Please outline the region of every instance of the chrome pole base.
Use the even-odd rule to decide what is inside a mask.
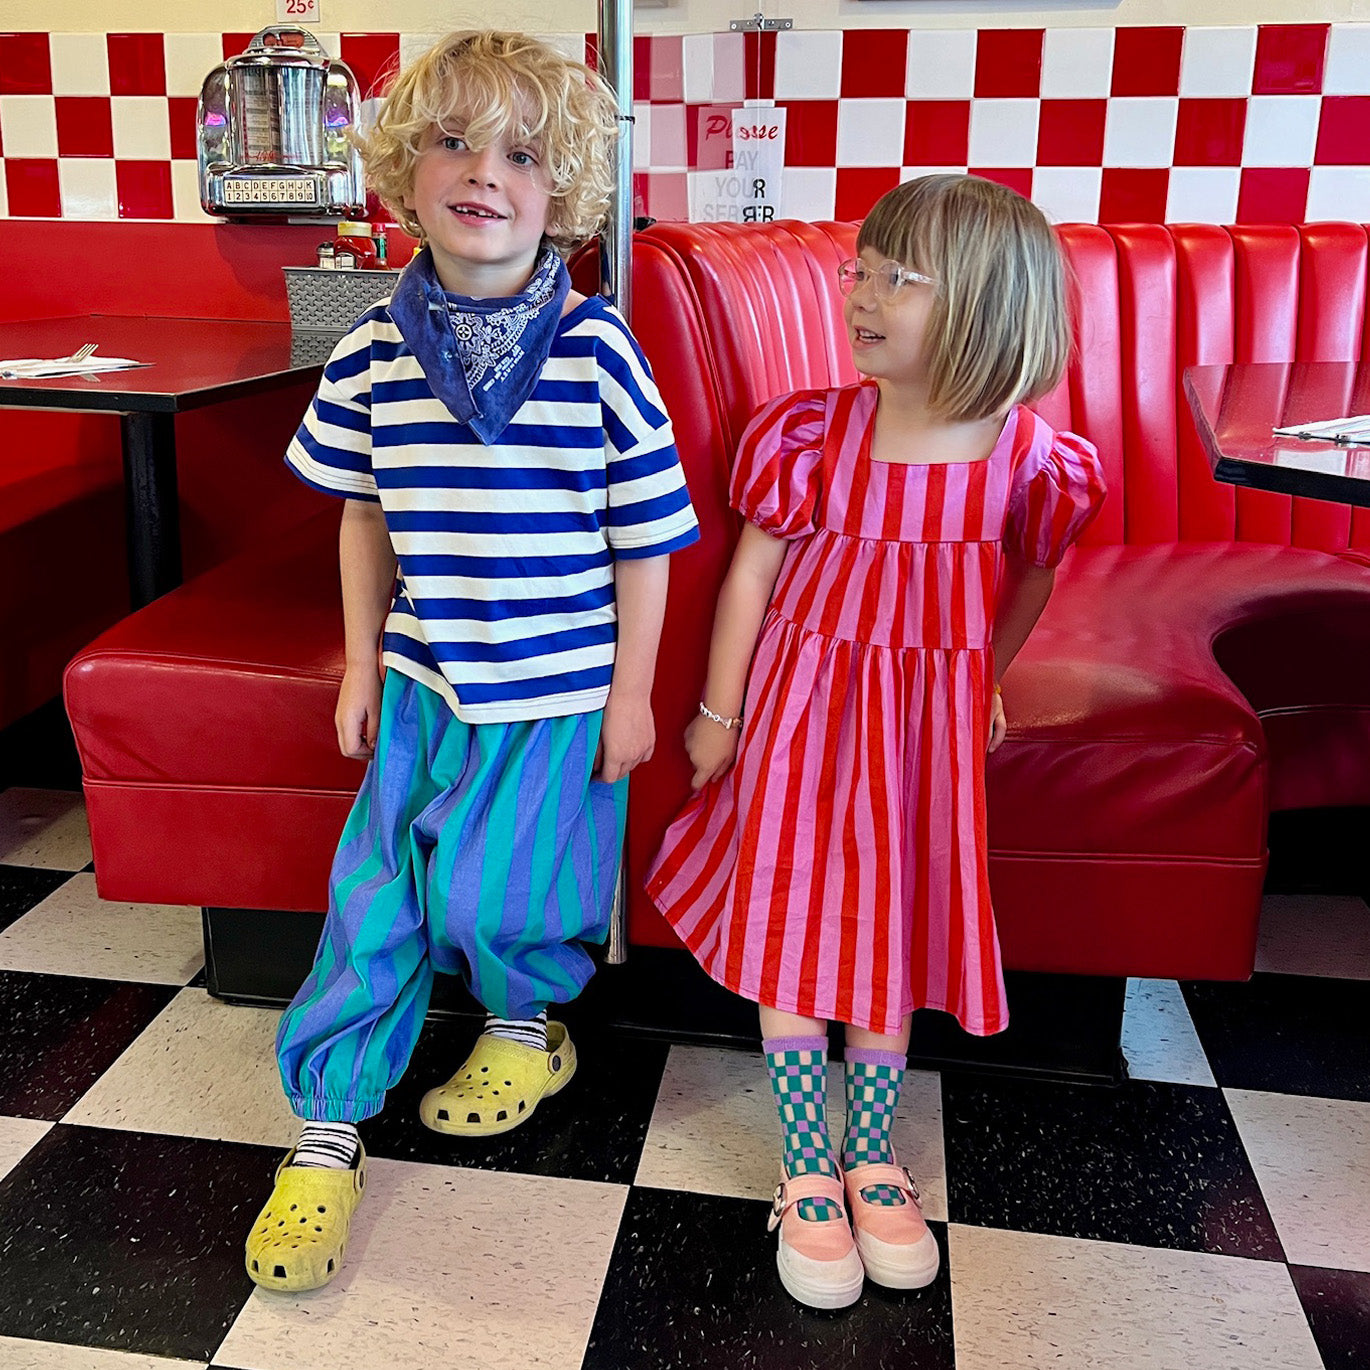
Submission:
[[[605,963],[615,965],[623,964],[627,960],[628,944],[626,923],[627,908],[626,869],[621,861],[610,916],[609,934],[606,945]]]

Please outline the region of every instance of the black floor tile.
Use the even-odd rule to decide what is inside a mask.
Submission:
[[[1365,1049],[1367,1023],[1370,1019],[1370,982],[1293,975],[1257,974],[1247,983],[1187,982],[1181,985],[1190,1013],[1219,1086],[1370,1102],[1370,1058]]]
[[[1291,1265],[1290,1273],[1305,1310],[1326,1370],[1365,1370],[1370,1364],[1370,1273],[1326,1269]]]
[[[0,1334],[204,1361],[216,1350],[253,1289],[243,1269],[242,1239],[269,1188],[272,1170],[279,1158],[274,1149],[240,1144],[59,1125],[51,1130],[0,1184],[0,1267],[5,1271],[5,1296],[0,1302]]]
[[[71,878],[70,872],[49,870],[0,864],[0,932],[12,924]]]
[[[176,995],[176,987],[0,970],[0,1114],[54,1120],[63,1116]]]
[[[903,1293],[884,1290],[868,1282],[859,1303],[839,1312],[814,1312],[794,1302],[781,1287],[775,1266],[776,1237],[766,1232],[767,1202],[637,1188],[630,1193],[582,1370],[812,1370],[858,1366],[866,1370],[952,1370],[954,1363],[950,1282],[944,1224],[930,1224],[943,1248],[943,1270],[930,1288]]]
[[[948,1174],[948,1211],[953,1222],[1155,1247],[1280,1260],[1283,1250],[1226,1103],[1217,1089],[1139,1081],[1113,1089],[946,1074],[943,1078],[944,1143]]]
[[[427,1090],[452,1076],[468,1055],[480,1026],[478,1020],[430,1020],[425,1026],[405,1077],[389,1095],[384,1111],[359,1129],[369,1154],[388,1158],[626,1184],[635,1176],[668,1053],[667,1045],[578,1029],[572,1034],[579,1061],[576,1076],[559,1094],[543,1100],[525,1124],[490,1139],[459,1138],[430,1132],[418,1119],[419,1101]]]

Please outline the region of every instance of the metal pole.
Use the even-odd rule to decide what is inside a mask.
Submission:
[[[615,92],[621,129],[615,184],[609,222],[601,238],[601,292],[631,323],[631,241],[633,217],[633,0],[599,0],[598,54],[599,70]]]
[[[633,113],[633,0],[599,0],[598,53],[599,70],[615,92],[621,131],[609,222],[601,236],[600,293],[617,307],[626,319],[631,320],[631,248],[633,213],[632,179],[634,134]],[[611,915],[605,958],[608,964],[622,964],[627,958],[627,902],[626,857],[627,841],[626,832]]]

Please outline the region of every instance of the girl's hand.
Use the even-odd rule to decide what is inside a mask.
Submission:
[[[687,726],[684,736],[686,750],[695,771],[691,784],[694,792],[725,775],[734,763],[740,738],[738,730],[725,728],[700,714]]]
[[[369,664],[362,666],[348,666],[345,671],[335,712],[335,722],[340,750],[344,756],[355,759],[370,760],[373,756],[379,726],[382,683],[380,671],[376,665]]]
[[[594,770],[595,778],[606,783],[615,783],[652,756],[655,742],[655,730],[649,695],[617,692],[611,687],[605,704],[599,745]]]
[[[990,726],[987,753],[993,753],[1004,740],[1007,728],[1006,717],[1001,694],[997,689],[993,692],[990,716]]]

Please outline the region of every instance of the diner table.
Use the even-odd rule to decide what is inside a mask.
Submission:
[[[0,359],[67,357],[86,342],[97,343],[97,354],[149,363],[138,368],[38,379],[0,379],[0,407],[41,408],[118,413],[120,417],[130,592],[136,609],[181,583],[182,569],[176,461],[175,415],[193,409],[318,378],[328,351],[294,336],[288,323],[105,314],[0,322]]]
[[[1370,507],[1370,446],[1310,440],[1276,434],[1274,429],[1370,413],[1370,362],[1322,362],[1238,363],[1186,367],[1182,383],[1215,479],[1245,487]]]

